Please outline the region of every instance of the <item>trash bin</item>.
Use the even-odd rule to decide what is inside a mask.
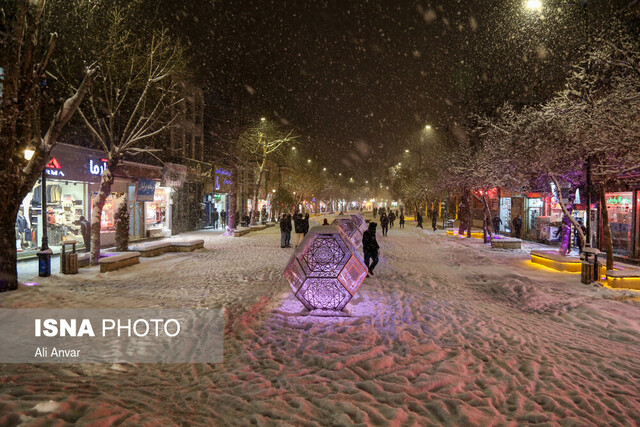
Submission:
[[[60,265],[61,273],[66,274],[78,274],[78,255],[76,251],[76,247],[77,241],[73,240],[67,240],[62,242],[62,247],[60,261]],[[67,246],[72,246],[71,252],[67,251]]]
[[[594,263],[590,261],[586,260],[582,260],[581,273],[581,282],[584,284],[588,284],[593,282],[597,280],[595,279],[594,278]]]
[[[39,277],[49,277],[51,274],[51,256],[53,252],[50,248],[45,249],[45,250],[37,252],[39,263]]]

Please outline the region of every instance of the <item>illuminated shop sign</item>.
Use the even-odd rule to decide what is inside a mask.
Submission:
[[[96,162],[94,163],[93,159],[89,159],[89,171],[91,175],[102,175],[102,174],[107,167],[107,159],[102,159],[101,158],[100,163]]]
[[[630,205],[631,203],[631,199],[632,198],[621,195],[616,195],[618,196],[609,197],[606,202],[607,205]]]
[[[45,167],[45,173],[50,176],[60,177],[64,177],[65,175],[60,164],[58,160],[54,157],[49,161]]]

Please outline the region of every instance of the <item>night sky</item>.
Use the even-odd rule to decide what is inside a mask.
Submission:
[[[508,98],[519,104],[540,102],[561,87],[570,62],[586,44],[584,24],[580,8],[565,6],[563,1],[547,1],[541,14],[524,8],[526,0],[506,1],[350,1],[254,0],[198,1],[192,0],[177,9],[173,2],[167,2],[168,24],[189,43],[194,59],[195,77],[209,95],[208,103],[224,109],[230,99],[245,110],[248,117],[277,119],[303,136],[302,152],[336,172],[355,168],[354,175],[364,177],[383,175],[385,166],[393,164],[393,157],[404,149],[407,140],[417,136],[426,123],[454,128],[472,111],[492,111]],[[605,21],[610,13],[628,1],[590,2],[591,29]]]

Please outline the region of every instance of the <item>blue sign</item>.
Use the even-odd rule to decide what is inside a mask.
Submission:
[[[154,201],[154,198],[156,181],[142,178],[141,177],[138,181],[136,195],[136,201],[141,202],[145,201],[150,202]]]

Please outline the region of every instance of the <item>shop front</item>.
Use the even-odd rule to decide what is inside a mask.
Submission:
[[[213,165],[213,191],[205,196],[208,200],[209,204],[209,211],[211,216],[214,212],[218,212],[218,226],[222,227],[226,226],[226,219],[228,215],[229,203],[229,194],[232,188],[231,169],[220,165]]]
[[[37,182],[33,190],[24,198],[16,223],[16,245],[21,257],[34,254],[38,251],[42,244],[42,215],[46,213],[48,245],[55,253],[59,252],[63,239],[73,239],[79,241],[79,249],[83,248],[84,242],[79,219],[83,217],[90,222],[92,205],[99,191],[101,176],[107,163],[103,152],[87,148],[59,143],[53,149],[45,169],[47,177],[46,200],[42,200],[42,192],[41,181]],[[105,203],[101,218],[101,246],[106,247],[111,246],[115,241],[115,215],[120,204],[127,203],[129,208],[130,222],[130,240],[141,238],[146,236],[144,202],[136,201],[137,183],[141,177],[159,180],[161,168],[124,161],[116,170],[111,192]]]
[[[52,150],[49,161],[45,167],[46,185],[44,201],[42,191],[42,183],[39,179],[33,189],[23,200],[16,221],[16,246],[20,257],[35,254],[42,245],[43,225],[43,213],[47,219],[47,227],[48,245],[55,253],[59,252],[63,239],[76,239],[82,244],[83,240],[80,228],[80,218],[84,217],[90,221],[90,186],[98,183],[100,179],[101,152],[65,144],[57,144]]]
[[[174,234],[204,228],[210,221],[210,214],[207,214],[205,194],[211,194],[213,190],[213,173],[211,164],[189,159],[182,159],[183,164],[165,163],[165,171],[163,175],[163,180],[169,176],[172,185],[162,183],[164,187],[172,187],[170,203],[171,232]]]
[[[638,198],[636,190],[636,196],[634,199],[634,192],[629,191],[627,192],[613,192],[605,194],[606,206],[608,214],[614,254],[631,257],[634,253],[633,248],[634,241],[633,230],[633,220],[634,216],[633,201]]]
[[[546,217],[544,214],[544,203],[545,193],[529,193],[527,196],[525,206],[525,221],[523,221],[525,225],[525,236],[532,239],[537,239],[541,238],[540,234],[543,228],[543,224],[546,226],[550,221],[550,219],[540,221],[538,217]]]

